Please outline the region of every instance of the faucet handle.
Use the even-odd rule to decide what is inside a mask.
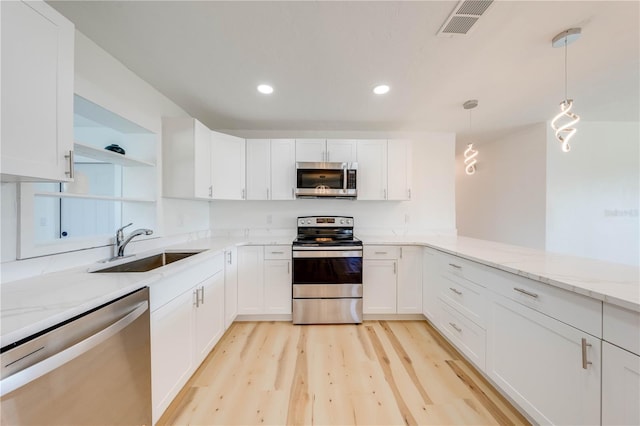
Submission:
[[[134,224],[132,223],[130,223],[121,227],[116,231],[119,233],[123,231],[123,229],[124,229]]]

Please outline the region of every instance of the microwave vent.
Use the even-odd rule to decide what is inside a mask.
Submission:
[[[470,32],[478,20],[487,10],[493,2],[493,0],[461,0],[456,6],[453,11],[445,21],[438,32],[438,37],[448,37],[466,35]]]

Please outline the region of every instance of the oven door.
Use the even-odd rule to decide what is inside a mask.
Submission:
[[[315,249],[309,250],[293,250],[293,284],[362,284],[362,250],[348,249],[341,248],[338,250],[332,250]]]

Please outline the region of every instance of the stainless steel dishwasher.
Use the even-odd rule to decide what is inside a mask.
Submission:
[[[0,357],[1,365],[0,393],[1,397],[1,425],[151,425],[151,391],[150,346],[148,288],[144,288],[1,349]]]

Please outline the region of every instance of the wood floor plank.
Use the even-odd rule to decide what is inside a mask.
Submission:
[[[369,425],[458,424],[462,425],[527,424],[526,420],[503,398],[444,340],[424,321],[368,321],[361,325],[323,325],[297,326],[283,322],[250,322],[234,323],[159,421],[158,425]]]

